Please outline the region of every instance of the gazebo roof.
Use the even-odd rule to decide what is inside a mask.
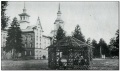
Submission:
[[[55,43],[47,48],[52,47],[81,47],[79,46],[83,47],[87,47],[85,46],[90,47],[94,48],[92,47],[94,46],[88,45],[88,44],[77,39],[73,37],[70,36],[66,37],[56,43]]]

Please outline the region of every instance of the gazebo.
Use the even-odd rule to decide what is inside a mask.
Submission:
[[[92,58],[93,55],[91,54],[93,53],[92,50],[93,47],[90,45],[86,44],[86,43],[79,40],[73,37],[69,36],[67,37],[66,37],[56,43],[55,43],[48,47],[48,67],[51,69],[75,69],[73,70],[80,69],[78,70],[85,69],[89,69],[89,66],[91,62]]]

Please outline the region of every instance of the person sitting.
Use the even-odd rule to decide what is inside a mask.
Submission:
[[[79,65],[84,66],[85,64],[85,58],[84,60],[83,56],[81,56],[81,60],[79,64]]]
[[[79,57],[77,56],[74,61],[74,65],[78,65],[79,59]]]

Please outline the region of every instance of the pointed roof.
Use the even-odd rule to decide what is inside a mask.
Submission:
[[[58,8],[58,13],[56,14],[61,14],[60,7],[60,2]]]
[[[65,22],[61,19],[61,14],[62,14],[60,10],[61,8],[60,7],[60,3],[59,3],[57,15],[57,19],[55,20],[54,24],[56,24],[56,22],[63,23]]]
[[[24,3],[24,10],[25,8],[25,1]]]
[[[26,16],[30,17],[31,16],[26,13],[25,2],[24,3],[23,13],[19,14],[19,16]]]
[[[59,4],[59,12],[60,10],[60,2]]]
[[[39,16],[38,17],[37,21],[37,25],[38,27],[39,25],[42,30],[43,31],[42,27]]]
[[[56,47],[60,47],[60,48],[64,47],[77,48],[88,47],[92,47],[93,49],[93,46],[89,45],[88,44],[77,39],[73,37],[69,36],[67,37],[66,37],[56,43],[55,43],[47,48],[51,47],[49,48]]]
[[[25,2],[24,3],[23,13],[26,13]]]

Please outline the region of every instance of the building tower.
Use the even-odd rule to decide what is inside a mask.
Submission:
[[[19,14],[20,18],[20,22],[19,20],[20,24],[20,28],[22,29],[26,29],[26,28],[29,24],[30,23],[29,20],[30,15],[29,15],[25,12],[27,11],[25,7],[25,1],[24,4],[23,13]]]
[[[51,32],[54,38],[56,36],[58,28],[61,27],[63,30],[64,28],[64,22],[61,18],[61,13],[62,15],[60,8],[60,3],[59,3],[57,15],[57,18],[54,23],[54,30],[51,31],[53,32]]]
[[[43,31],[39,17],[38,16],[36,27],[35,26],[36,30],[34,31],[35,33],[35,48],[41,48],[41,43],[42,45],[41,41],[42,43],[42,37]]]

